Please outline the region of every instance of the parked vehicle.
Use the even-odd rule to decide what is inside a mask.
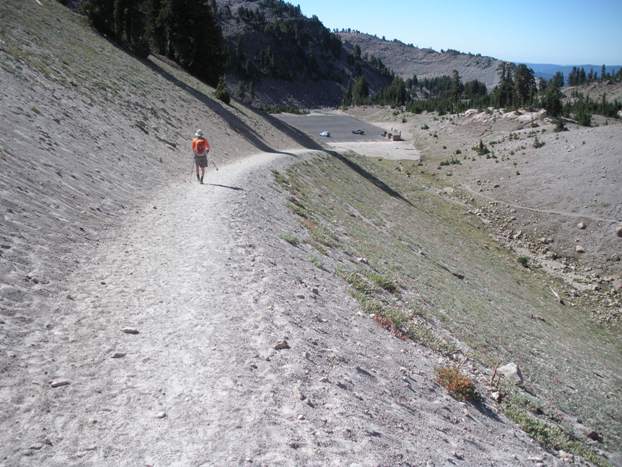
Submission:
[[[358,135],[363,135],[365,134],[365,130],[359,129],[356,129],[352,130],[352,133]]]
[[[321,132],[320,131],[320,136],[323,137],[328,137],[326,138],[330,137],[330,132],[326,130],[325,130]]]

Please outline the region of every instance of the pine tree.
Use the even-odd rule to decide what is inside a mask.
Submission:
[[[355,80],[352,87],[352,105],[362,105],[368,103],[369,92],[369,88],[367,82],[363,76],[358,76]]]
[[[547,112],[548,116],[555,117],[561,115],[562,109],[562,104],[561,99],[562,95],[560,89],[556,85],[552,79],[548,84],[545,95],[542,102],[543,107]]]
[[[521,64],[516,67],[514,75],[514,85],[515,101],[516,105],[526,105],[531,103],[536,93],[536,85],[534,72],[524,64]]]
[[[604,64],[601,66],[601,70],[600,81],[605,81],[605,80],[607,76],[606,67]]]
[[[451,97],[456,103],[460,98],[464,90],[464,87],[461,81],[460,75],[457,70],[453,70],[452,73],[450,93]]]

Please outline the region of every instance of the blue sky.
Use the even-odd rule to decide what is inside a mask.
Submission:
[[[395,38],[422,47],[431,47],[437,50],[450,48],[468,52],[478,53],[516,62],[566,64],[595,64],[622,65],[622,0],[406,0],[288,0],[292,3],[300,5],[304,14],[310,16],[316,14],[328,28],[351,28],[391,39]]]

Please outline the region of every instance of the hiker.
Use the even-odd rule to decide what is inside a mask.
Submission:
[[[203,185],[204,171],[208,164],[207,157],[210,148],[208,140],[203,135],[203,133],[200,129],[195,132],[192,142],[192,148],[194,155],[194,159],[195,163],[197,180]]]

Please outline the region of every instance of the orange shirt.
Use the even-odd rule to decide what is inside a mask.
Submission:
[[[208,152],[210,148],[208,140],[205,138],[194,138],[192,141],[192,149],[195,155],[202,155],[206,152]]]

